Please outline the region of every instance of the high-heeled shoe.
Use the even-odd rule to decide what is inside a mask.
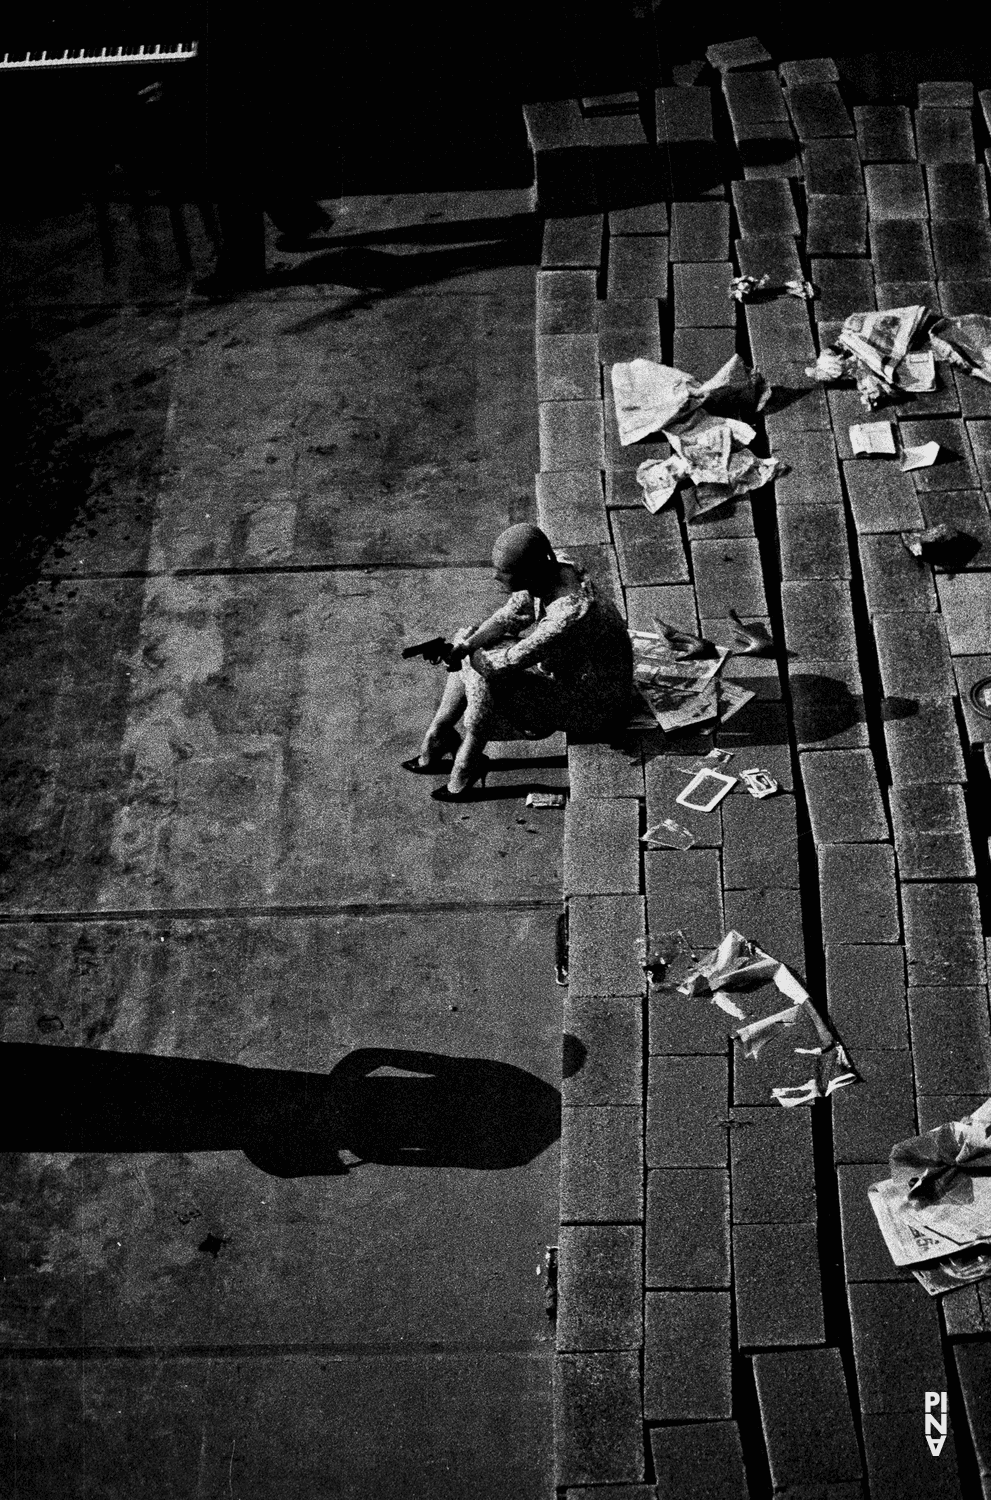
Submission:
[[[401,768],[415,774],[432,775],[445,774],[449,776],[453,761],[461,742],[461,737],[455,730],[444,737],[443,748],[425,764],[420,764],[419,755],[400,762]],[[449,750],[451,758],[446,758]]]
[[[431,797],[439,802],[452,803],[461,803],[476,800],[478,791],[484,787],[492,763],[487,756],[483,756],[480,765],[464,788],[452,793],[446,784],[432,790]]]

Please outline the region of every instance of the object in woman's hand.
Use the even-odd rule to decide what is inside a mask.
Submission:
[[[463,653],[443,637],[438,636],[404,649],[402,653],[403,659],[421,657],[433,666],[443,662],[449,671],[457,670]]]

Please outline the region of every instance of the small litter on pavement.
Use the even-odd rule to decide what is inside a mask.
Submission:
[[[640,841],[649,849],[675,849],[684,851],[693,847],[696,842],[694,835],[688,830],[671,819],[665,819],[647,830]]]
[[[756,767],[740,771],[740,778],[749,794],[754,798],[760,800],[773,795],[779,791],[779,784],[766,770]]]
[[[694,811],[706,813],[713,811],[738,782],[739,778],[709,769],[702,769],[694,774],[691,781],[675,799],[677,803]]]
[[[729,931],[718,947],[702,957],[676,988],[687,997],[708,996],[713,1006],[745,1024],[730,1033],[740,1045],[744,1058],[760,1063],[768,1075],[782,1080],[769,1087],[769,1096],[785,1108],[808,1104],[858,1080],[842,1044],[816,1010],[807,991],[787,967],[736,931]],[[781,995],[792,1003],[779,1010]]]
[[[537,809],[560,809],[565,807],[567,799],[566,794],[562,792],[529,792],[525,800],[525,807]]]
[[[940,444],[934,440],[919,446],[904,448],[900,462],[900,468],[903,473],[931,466],[935,463],[940,451]]]
[[[892,455],[896,454],[896,445],[893,424],[885,421],[855,424],[849,427],[849,437],[854,456],[879,454]]]
[[[659,986],[665,983],[668,969],[680,958],[687,957],[694,958],[696,954],[685,933],[679,929],[675,931],[655,934],[649,948],[644,944],[640,943],[640,964],[649,981],[652,986]]]
[[[894,1265],[909,1266],[930,1295],[937,1295],[991,1274],[991,1142],[991,1098],[971,1114],[894,1145],[889,1159],[890,1178],[870,1186],[867,1193]]]
[[[961,546],[964,542],[974,540],[965,533],[945,523],[940,524],[917,532],[901,532],[900,537],[905,549],[913,556],[924,561],[937,561],[945,554]]]
[[[968,314],[960,316],[939,319],[930,330],[930,343],[936,358],[946,361],[985,382],[991,382],[991,318],[982,314]]]
[[[809,301],[814,300],[817,295],[817,290],[813,283],[803,278],[789,279],[780,284],[772,284],[769,275],[765,273],[758,277],[752,276],[741,276],[731,279],[729,287],[729,296],[737,302],[766,301],[783,294]]]
[[[729,287],[729,294],[732,299],[739,302],[743,302],[768,289],[770,285],[770,278],[768,274],[764,274],[759,277],[742,275],[731,279]]]

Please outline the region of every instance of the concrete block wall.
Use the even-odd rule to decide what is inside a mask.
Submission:
[[[846,429],[865,415],[854,392],[816,388],[803,371],[851,311],[920,299],[949,312],[991,284],[984,170],[971,102],[945,89],[922,90],[917,106],[853,106],[828,58],[724,70],[717,82],[661,88],[655,101],[664,193],[653,202],[547,222],[537,301],[542,435],[538,515],[557,547],[607,562],[630,627],[651,630],[656,618],[731,644],[728,609],[769,626],[778,648],[774,658],[733,658],[730,673],[756,696],[713,735],[665,743],[659,731],[631,735],[621,747],[571,745],[565,876],[571,940],[568,1027],[588,1048],[588,1062],[564,1087],[557,1483],[569,1493],[696,1495],[702,1473],[725,1474],[726,1493],[793,1492],[828,1481],[831,1495],[897,1494],[911,1452],[912,1361],[923,1361],[931,1388],[957,1390],[959,1439],[941,1460],[939,1494],[958,1495],[991,1450],[977,1410],[981,1359],[953,1341],[989,1335],[987,1297],[976,1287],[934,1303],[889,1261],[865,1196],[895,1141],[972,1108],[991,1088],[986,949],[976,884],[988,866],[979,795],[988,787],[989,725],[966,700],[971,683],[989,674],[991,396],[943,366],[938,391],[886,410],[909,442],[939,438],[948,457],[933,470],[903,475],[892,462],[853,459]],[[609,373],[616,359],[654,357],[707,377],[737,349],[780,391],[764,413],[760,440],[787,465],[776,485],[686,524],[675,506],[651,518],[634,479],[639,461],[667,453],[664,441],[619,445]],[[747,1075],[722,1032],[707,1031],[669,982],[645,989],[639,954],[679,928],[698,952],[735,926],[797,970],[847,1043],[863,1081],[810,1111],[782,1112]],[[687,763],[714,744],[778,777],[781,795],[760,805],[738,790],[708,817],[674,807]],[[922,568],[902,547],[898,532],[951,518],[976,539],[964,571]],[[731,275],[769,272],[774,280],[810,276],[820,296],[736,305],[727,294]],[[676,814],[697,836],[691,851],[641,851],[642,827]],[[829,1473],[820,1469],[808,1433],[822,1429]]]

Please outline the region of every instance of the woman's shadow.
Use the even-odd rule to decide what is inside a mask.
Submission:
[[[241,1065],[49,1045],[11,1044],[0,1045],[0,1150],[22,1152],[184,1152],[239,1149],[263,1171],[281,1177],[345,1174],[352,1166],[370,1162],[401,1166],[498,1170],[526,1165],[560,1137],[560,1092],[529,1072],[507,1063],[398,1048],[358,1048],[346,1055],[327,1074],[245,1067]],[[343,1151],[358,1161],[344,1162]]]

